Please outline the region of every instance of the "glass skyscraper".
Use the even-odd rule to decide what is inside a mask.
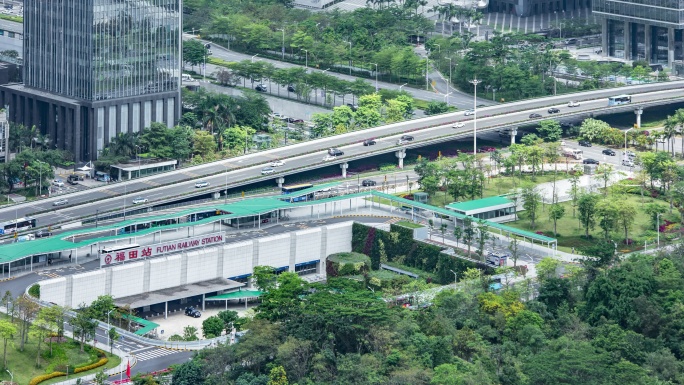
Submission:
[[[111,138],[122,132],[138,132],[153,122],[163,122],[170,126],[177,122],[180,106],[181,16],[179,0],[24,0],[24,84],[6,86],[0,89],[0,97],[4,103],[17,106],[10,109],[11,120],[40,127],[41,132],[49,135],[58,147],[71,150],[79,160],[95,159]]]
[[[683,60],[682,43],[682,31],[684,27],[684,0],[593,0],[592,6],[594,14],[602,17],[602,27],[603,53],[609,56],[631,60],[643,60],[668,66],[672,66],[674,62]]]

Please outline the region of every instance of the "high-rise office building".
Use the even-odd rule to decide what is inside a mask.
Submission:
[[[602,34],[603,52],[608,56],[632,60],[645,60],[651,63],[657,63],[672,66],[674,62],[683,60],[682,41],[682,31],[684,27],[684,2],[672,0],[592,0],[593,13],[602,18]]]
[[[0,105],[10,105],[10,121],[38,127],[42,134],[48,134],[55,147],[72,151],[76,160],[96,159],[99,151],[118,133],[139,132],[153,122],[162,122],[171,126],[178,120],[180,111],[181,37],[181,19],[180,0],[24,0],[24,11],[23,84],[12,84],[0,87]]]

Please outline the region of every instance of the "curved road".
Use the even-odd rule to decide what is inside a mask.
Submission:
[[[147,197],[154,204],[214,191],[225,190],[227,177],[227,188],[234,188],[260,181],[284,176],[287,184],[287,175],[380,154],[398,151],[472,135],[474,118],[459,112],[408,121],[296,144],[147,177],[137,180],[109,185],[52,198],[9,206],[0,210],[0,217],[8,219],[30,215],[38,219],[38,227],[63,223],[94,215],[97,209],[101,212],[119,210],[125,205],[130,208],[132,198],[139,195]],[[555,118],[604,113],[609,110],[606,97],[621,93],[631,93],[633,97],[633,106],[619,106],[614,109],[632,109],[640,103],[676,100],[684,100],[684,82],[671,82],[660,84],[648,84],[622,88],[587,92],[570,96],[566,95],[499,105],[478,109],[478,131],[494,130],[503,126],[517,126],[550,117]],[[274,159],[285,159],[285,165],[278,168],[276,174],[261,176],[261,168]],[[331,161],[322,161],[326,154],[326,149],[335,146],[343,150],[345,155]],[[396,141],[401,133],[411,132],[415,140],[407,145],[397,146]],[[53,201],[63,197],[69,198],[69,205],[59,209],[52,206]],[[360,144],[363,140],[372,137],[377,138],[377,145],[365,147]],[[581,101],[581,107],[567,108],[568,98]],[[211,183],[209,187],[195,188],[196,180],[205,180]],[[562,112],[548,116],[546,109],[552,106],[559,108]],[[463,121],[464,127],[457,129],[450,127],[454,121]],[[531,112],[539,113],[544,117],[539,119],[528,119]]]

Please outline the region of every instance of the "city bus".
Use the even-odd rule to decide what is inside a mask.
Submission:
[[[0,234],[10,234],[16,232],[30,229],[36,227],[36,219],[29,217],[24,217],[16,219],[2,222],[0,222]]]
[[[611,106],[626,104],[630,104],[633,98],[629,95],[617,95],[619,96],[609,97],[608,101],[608,105]]]
[[[282,190],[282,195],[288,195],[300,191],[314,187],[313,184],[306,183],[304,184],[293,185],[287,186],[283,186],[281,192]],[[311,196],[304,195],[291,198],[290,202],[304,201],[308,200],[314,196],[310,194]]]

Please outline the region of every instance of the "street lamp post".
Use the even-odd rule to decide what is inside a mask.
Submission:
[[[284,46],[284,34],[285,30],[283,27],[282,29],[278,29],[276,30],[282,31],[282,46],[281,48],[282,58],[284,61],[284,55],[285,51]]]
[[[40,166],[40,165],[44,163],[45,162],[39,161],[37,159],[38,165],[39,163],[39,198],[42,194],[42,166]],[[45,164],[47,164],[46,162]]]
[[[352,42],[350,41],[348,41],[350,49],[349,47],[350,56],[349,63],[350,63],[349,67],[349,71],[350,77],[352,74],[352,67],[353,63],[352,58]]]
[[[438,53],[441,53],[441,48],[440,44],[433,44],[438,47]]]
[[[251,57],[251,61],[253,64],[255,57],[257,57],[259,54],[258,53],[254,55]]]
[[[375,88],[376,94],[378,91],[378,64],[376,63],[370,63],[371,65],[375,65]]]
[[[140,147],[137,145],[135,145],[136,149],[136,154],[138,162],[138,178],[142,177],[141,176],[141,166],[140,151]]]
[[[426,90],[429,90],[429,57],[430,56],[426,55],[426,72],[425,76],[426,84]]]
[[[405,83],[399,86],[399,92],[403,91],[402,90],[402,87],[406,86],[408,83]]]
[[[634,128],[631,128],[624,131],[625,140],[624,143],[624,148],[625,148],[623,156],[623,160],[626,160],[627,158],[627,133],[633,129]]]
[[[450,269],[450,270],[454,275],[454,283],[457,283],[457,273]]]
[[[659,248],[659,232],[659,219],[660,213],[657,213],[656,229],[657,235],[657,248]]]
[[[300,49],[304,51],[305,51],[305,69],[308,70],[308,50],[304,49]]]
[[[448,93],[444,95],[444,96],[446,100],[446,104],[449,105],[449,95],[453,93],[454,92],[448,92]]]
[[[451,87],[452,69],[452,59],[453,58],[449,57],[449,77],[447,87],[447,91],[449,91]],[[447,99],[447,104],[449,104],[448,97]]]
[[[483,81],[476,79],[473,80],[469,82],[474,85],[474,100],[473,119],[474,125],[473,123],[474,129],[474,154],[476,157],[477,151],[477,147],[476,143],[477,139],[476,137],[477,133],[477,85],[481,83]]]
[[[107,322],[108,328],[112,329],[111,328],[110,319],[110,313],[116,309],[111,309],[107,314]],[[107,337],[107,346],[110,346],[111,343],[109,334],[109,330],[106,331]]]

